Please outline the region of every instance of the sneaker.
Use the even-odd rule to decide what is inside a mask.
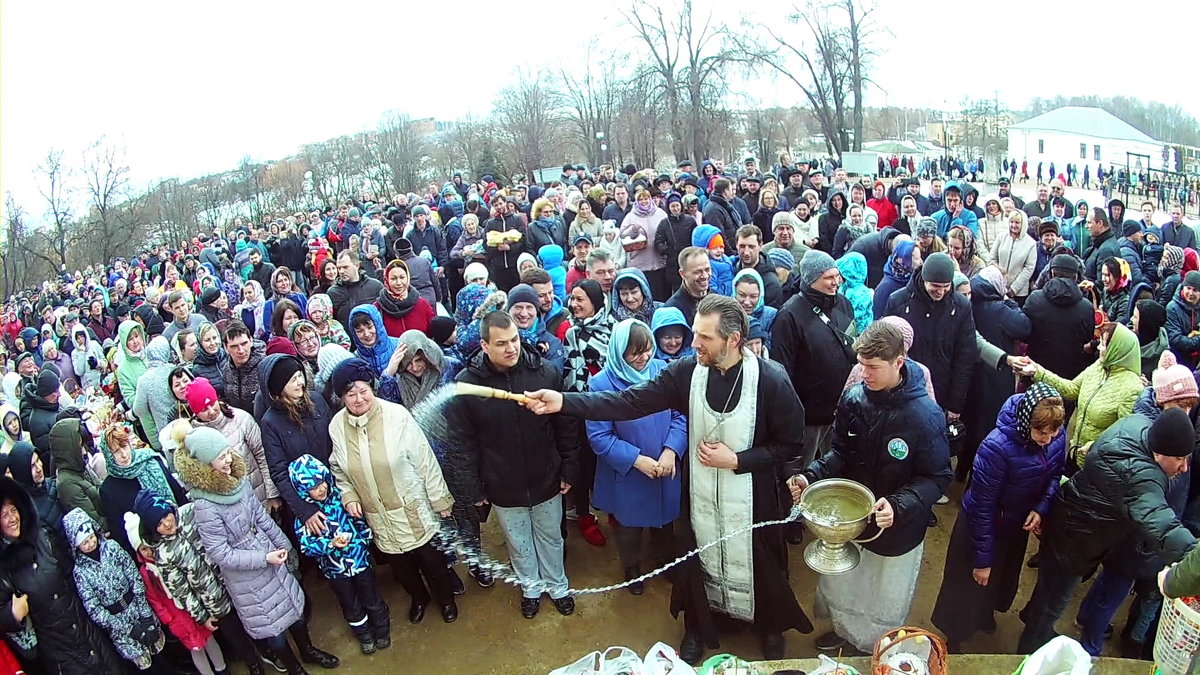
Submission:
[[[520,607],[522,615],[527,619],[533,619],[537,614],[540,608],[540,598],[523,598],[521,600]]]
[[[607,542],[606,537],[599,527],[596,518],[593,514],[588,514],[578,520],[578,526],[585,540],[589,544],[596,547],[605,546]]]
[[[463,596],[466,592],[466,587],[463,581],[456,571],[451,566],[448,570],[451,582],[452,594],[455,596]]]
[[[937,505],[944,505],[949,504],[950,501],[947,495],[942,495],[936,502]]]
[[[565,518],[570,521],[576,521],[580,519],[574,507],[571,507],[566,510],[564,514]]]
[[[263,664],[273,668],[278,672],[283,673],[287,673],[287,667],[282,660],[275,656],[264,651],[265,652],[260,652],[260,658]]]
[[[816,648],[821,651],[834,651],[845,647],[849,644],[847,640],[839,635],[834,631],[830,631],[816,638],[815,643]]]
[[[494,585],[495,581],[493,575],[483,567],[471,566],[468,569],[469,574],[481,588],[488,588]]]
[[[575,602],[573,596],[569,595],[556,599],[552,598],[552,601],[559,613],[564,616],[570,616],[575,610]]]

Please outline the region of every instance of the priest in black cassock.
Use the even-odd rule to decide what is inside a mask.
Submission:
[[[757,523],[784,518],[791,507],[790,495],[780,476],[785,463],[800,456],[804,433],[804,410],[784,370],[776,363],[753,355],[744,345],[749,329],[747,316],[733,298],[710,294],[699,303],[693,325],[695,355],[677,360],[654,379],[622,391],[566,394],[545,390],[529,393],[528,407],[539,414],[559,412],[591,420],[631,420],[672,408],[688,415],[689,448],[679,459],[683,484],[681,514],[673,529],[679,555]],[[764,659],[783,658],[783,632],[792,628],[807,634],[813,630],[787,580],[787,553],[782,527],[770,526],[735,535],[677,567],[671,599],[672,615],[684,614],[684,634],[678,654],[688,663],[699,663],[706,647],[719,648],[717,622],[719,615],[751,624],[761,638]]]

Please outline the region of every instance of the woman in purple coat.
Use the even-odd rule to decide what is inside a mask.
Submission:
[[[616,521],[615,535],[626,581],[641,576],[641,542],[643,529],[668,527],[679,515],[681,485],[676,465],[687,446],[687,416],[673,410],[666,410],[633,420],[620,422],[588,421],[586,425],[589,441],[598,458],[593,493],[594,507],[613,515]],[[589,391],[620,391],[651,379],[667,367],[665,362],[653,358],[655,342],[648,326],[637,319],[625,319],[613,327],[605,368],[589,379]],[[633,595],[642,595],[645,586],[640,582],[628,587]]]
[[[1044,383],[1037,383],[1024,394],[1012,395],[1003,406],[994,429],[980,445],[974,460],[972,481],[965,494],[946,555],[942,582],[931,620],[946,636],[951,652],[961,653],[962,645],[978,631],[995,631],[994,612],[1008,611],[1017,590],[1029,533],[1041,534],[1041,522],[1058,490],[1065,457],[1065,438],[1062,431],[1065,416],[1062,399],[1056,390]]]

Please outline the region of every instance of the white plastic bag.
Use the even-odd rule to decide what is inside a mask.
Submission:
[[[1092,662],[1090,656],[1077,641],[1069,637],[1060,635],[1049,641],[1025,659],[1018,671],[1019,675],[1085,675],[1090,672]]]
[[[650,648],[643,662],[643,675],[696,675],[695,669],[680,658],[672,647],[662,642],[658,642]]]
[[[554,670],[548,675],[643,675],[642,659],[631,649],[619,646],[613,646],[602,652],[593,652],[566,666]]]

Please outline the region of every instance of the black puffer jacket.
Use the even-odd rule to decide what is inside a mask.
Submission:
[[[891,254],[891,242],[902,233],[894,227],[889,226],[883,228],[876,232],[867,234],[857,238],[850,248],[850,252],[858,252],[866,258],[867,264],[867,287],[872,289],[876,288],[883,277],[884,268]]]
[[[963,413],[968,386],[978,354],[974,322],[970,302],[961,293],[951,292],[939,302],[934,302],[925,289],[921,267],[914,272],[908,286],[895,291],[888,300],[885,315],[896,315],[908,321],[914,330],[913,346],[907,356],[926,366],[930,371],[937,401],[946,411]]]
[[[371,304],[376,300],[383,287],[381,282],[371,277],[360,265],[360,278],[358,282],[351,283],[339,280],[330,288],[328,294],[333,305],[335,317],[347,331],[352,331],[352,327],[349,322],[349,316],[352,309],[361,304]]]
[[[58,403],[50,403],[36,393],[36,382],[28,382],[23,386],[19,413],[22,428],[30,433],[30,441],[36,448],[45,468],[47,476],[54,476],[54,461],[50,451],[50,440],[49,436],[51,429],[57,421],[57,417],[60,407]]]
[[[574,485],[578,476],[579,420],[563,415],[537,416],[522,407],[503,400],[465,396],[455,400],[451,412],[451,433],[455,436],[450,453],[448,481],[456,499],[474,504],[484,498],[500,507],[529,507],[549,500],[559,492],[559,481]],[[460,382],[483,385],[517,393],[539,389],[562,390],[562,377],[551,364],[523,344],[519,362],[506,372],[496,371],[482,350],[476,351],[455,379]]]
[[[831,477],[847,478],[866,485],[877,498],[887,497],[895,513],[895,523],[873,541],[865,544],[866,549],[883,556],[900,556],[914,548],[924,540],[931,509],[951,481],[945,417],[940,408],[927,396],[922,369],[911,360],[906,360],[901,385],[889,391],[870,391],[862,382],[848,389],[838,404],[833,429],[831,451],[814,461],[803,473],[810,482]],[[869,538],[878,531],[872,523],[862,537]]]
[[[1022,309],[1030,321],[1028,356],[1037,363],[1051,365],[1058,374],[1067,379],[1073,379],[1094,360],[1095,354],[1084,353],[1084,347],[1093,339],[1095,326],[1093,306],[1084,296],[1073,279],[1051,278],[1042,288],[1031,293]]]
[[[856,360],[851,341],[845,333],[854,319],[854,312],[847,299],[840,294],[829,298],[810,288],[804,288],[801,292],[790,298],[779,311],[773,324],[770,357],[784,367],[804,407],[807,425],[814,426],[831,424],[843,386]],[[830,324],[826,324],[816,312],[814,302],[825,303]]]
[[[25,491],[11,479],[0,477],[0,502],[8,500],[15,504],[20,515],[21,529],[18,538],[11,542],[0,539],[0,604],[9,608],[14,592],[28,595],[29,619],[23,624],[16,622],[10,611],[0,612],[0,632],[17,633],[32,623],[37,642],[37,660],[42,672],[70,675],[89,675],[126,672],[125,663],[117,654],[110,640],[87,616],[70,579],[70,568],[59,560],[38,520],[37,512]]]
[[[266,347],[263,342],[256,340],[252,343],[250,358],[241,366],[235,365],[231,358],[227,358],[218,366],[225,387],[224,400],[229,404],[253,415],[255,397],[259,390],[259,365],[266,356]]]
[[[271,397],[267,388],[270,373],[284,359],[298,360],[297,357],[284,354],[273,354],[263,359],[258,368],[258,380],[261,384],[261,397],[264,402],[269,402],[269,407],[262,416],[260,424],[262,443],[271,478],[277,487],[280,495],[300,521],[305,521],[319,510],[315,504],[299,496],[289,476],[288,469],[291,462],[308,453],[328,465],[332,447],[329,430],[332,415],[329,407],[321,395],[310,395],[314,406],[311,414],[304,418],[302,426],[295,424],[289,417],[283,405]],[[307,379],[308,371],[304,370]]]
[[[1100,278],[1100,267],[1108,258],[1121,258],[1120,243],[1113,229],[1109,230],[1092,239],[1089,247],[1083,256],[1084,262],[1084,278],[1098,283]]]
[[[1195,544],[1195,538],[1181,523],[1167,501],[1168,478],[1155,461],[1149,447],[1148,432],[1153,420],[1140,414],[1134,414],[1117,421],[1098,437],[1087,454],[1082,469],[1062,486],[1051,508],[1042,542],[1043,555],[1050,555],[1064,569],[1071,573],[1084,574],[1102,561],[1113,549],[1126,540],[1139,535],[1162,551],[1166,563],[1178,562]]]

